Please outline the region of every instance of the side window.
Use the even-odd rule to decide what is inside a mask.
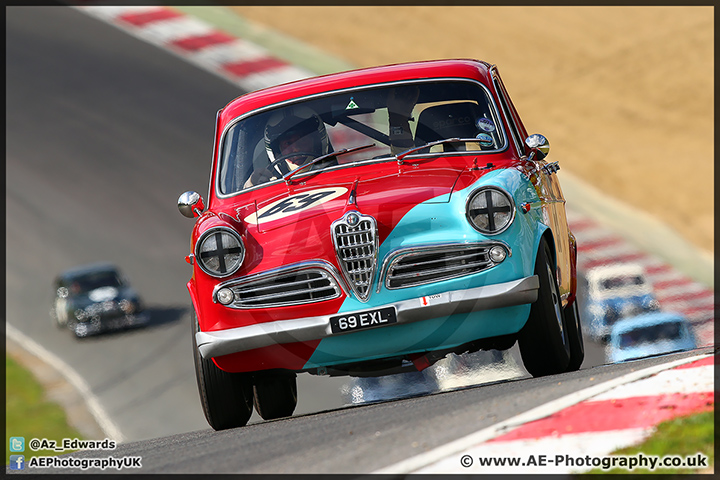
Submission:
[[[510,134],[517,149],[521,156],[525,155],[524,143],[519,130],[515,122],[504,87],[498,77],[493,73],[493,80],[495,88],[498,94],[503,111],[508,123]]]
[[[263,168],[269,164],[269,160],[265,151],[263,138],[264,126],[267,117],[261,114],[247,119],[232,126],[225,135],[220,155],[221,159],[218,175],[219,192],[223,194],[231,194],[241,191],[253,171],[259,168]]]

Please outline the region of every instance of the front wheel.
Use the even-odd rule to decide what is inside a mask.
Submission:
[[[297,402],[297,385],[296,374],[293,372],[277,372],[269,371],[255,374],[254,383],[254,394],[253,398],[255,408],[262,419],[269,420],[291,416],[296,408]]]
[[[214,430],[220,430],[239,427],[246,425],[252,415],[252,380],[249,374],[226,372],[217,367],[211,359],[203,359],[197,347],[195,335],[199,330],[199,326],[194,310],[192,308],[192,340],[197,382],[203,411],[208,422]]]
[[[530,313],[527,323],[519,333],[518,340],[521,356],[526,369],[533,377],[537,377],[565,372],[570,364],[571,351],[568,336],[568,330],[565,325],[560,296],[549,246],[546,241],[542,238],[538,251],[535,267],[535,273],[539,278],[540,287],[537,300],[532,304]]]

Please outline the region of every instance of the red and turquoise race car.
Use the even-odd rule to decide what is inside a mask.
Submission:
[[[213,429],[246,425],[254,407],[263,419],[292,415],[297,401],[296,374],[375,376],[422,370],[448,354],[490,349],[507,350],[518,341],[524,366],[534,377],[579,369],[584,353],[576,297],[576,242],[566,222],[565,203],[556,174],[559,165],[545,161],[550,146],[543,135],[528,135],[495,66],[476,60],[441,60],[376,67],[317,77],[256,91],[236,98],[218,112],[207,206],[197,192],[185,192],[177,203],[184,216],[198,217],[191,235],[193,275],[187,285],[193,305],[193,338],[198,384],[205,415]]]

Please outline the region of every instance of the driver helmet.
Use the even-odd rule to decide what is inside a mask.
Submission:
[[[272,114],[266,125],[264,136],[265,147],[271,162],[282,156],[280,148],[280,141],[284,138],[291,135],[310,136],[313,140],[313,149],[311,153],[320,156],[329,153],[329,144],[327,132],[324,123],[316,113],[308,107],[300,105],[292,105]]]

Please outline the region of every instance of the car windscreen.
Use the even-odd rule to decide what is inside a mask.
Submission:
[[[480,153],[503,150],[506,142],[496,109],[486,89],[475,81],[451,79],[447,80],[428,80],[368,86],[338,91],[259,111],[240,118],[227,128],[221,140],[216,188],[220,195],[228,195],[271,182],[323,155],[366,145],[372,146],[345,154],[332,156],[309,167],[306,171],[327,169],[359,162],[388,159],[405,150],[448,138],[473,139],[469,142],[439,145],[421,150],[415,154],[451,154],[470,151]]]
[[[75,277],[70,281],[70,292],[74,294],[83,294],[102,287],[118,287],[122,286],[122,282],[116,272],[110,271],[103,271],[101,272],[94,272]]]
[[[668,322],[660,324],[634,329],[622,334],[620,340],[620,346],[624,348],[636,346],[648,343],[656,343],[666,341],[673,341],[681,338],[682,334],[682,324],[679,322]]]
[[[603,280],[601,283],[602,289],[609,290],[625,288],[631,288],[637,286],[641,286],[645,284],[644,278],[641,276],[635,275],[621,276],[611,277]]]

